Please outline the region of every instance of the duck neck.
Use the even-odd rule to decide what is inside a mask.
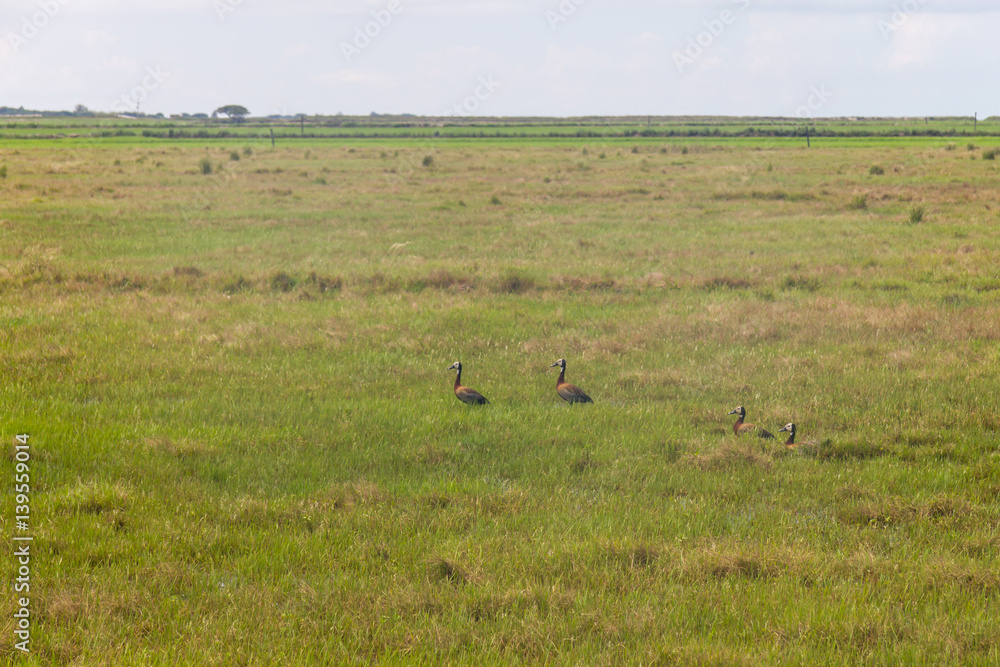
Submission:
[[[560,368],[560,372],[559,376],[557,380],[557,386],[563,384],[565,381],[565,366],[561,366]]]
[[[794,428],[789,431],[789,436],[786,442],[784,443],[787,445],[791,445],[795,444],[795,430]]]
[[[462,369],[459,367],[457,370],[456,379],[454,385],[456,389],[461,386],[461,375]]]

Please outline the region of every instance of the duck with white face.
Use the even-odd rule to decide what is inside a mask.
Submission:
[[[571,404],[578,403],[593,403],[592,399],[581,389],[575,385],[565,381],[565,377],[566,363],[565,359],[559,359],[549,367],[560,367],[560,374],[557,380],[556,389],[559,396]]]
[[[457,370],[456,380],[454,386],[454,392],[457,398],[464,403],[470,405],[479,405],[488,404],[489,402],[484,396],[475,390],[461,384],[461,380],[462,366],[461,362],[457,361],[447,369],[450,370]]]
[[[801,441],[797,441],[797,429],[796,424],[790,422],[778,431],[781,432],[788,432],[789,436],[785,443],[786,447],[790,449],[795,449],[801,446],[806,451],[813,451],[821,445],[815,440]]]
[[[791,447],[795,447],[796,427],[794,423],[788,423],[778,431],[781,432],[788,432],[789,436],[785,444],[786,446]]]
[[[748,434],[755,435],[760,438],[767,439],[773,439],[774,435],[770,433],[761,427],[751,423],[745,423],[746,410],[741,406],[739,406],[727,414],[731,415],[736,414],[738,418],[733,427],[734,433],[737,435]]]

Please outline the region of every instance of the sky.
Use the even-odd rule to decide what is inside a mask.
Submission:
[[[240,104],[256,115],[402,113],[465,116],[708,115],[815,117],[858,116],[1000,116],[1000,1],[987,0],[335,0],[0,0],[0,106],[69,111],[79,103],[94,111],[162,113],[209,113],[223,105]]]

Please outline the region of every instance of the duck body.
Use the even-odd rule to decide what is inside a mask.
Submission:
[[[564,359],[560,359],[549,367],[554,367],[559,366],[561,370],[556,385],[556,390],[559,396],[571,404],[576,403],[592,403],[593,401],[584,391],[577,386],[565,381],[565,375],[566,363]]]
[[[736,414],[738,418],[733,427],[734,433],[737,435],[751,434],[763,439],[773,439],[774,435],[755,424],[744,422],[746,411],[741,405],[727,414],[731,415]]]
[[[461,384],[461,380],[462,366],[461,362],[456,362],[447,370],[457,370],[454,388],[454,392],[457,398],[464,403],[470,405],[479,405],[488,404],[489,402],[484,396],[477,391]]]

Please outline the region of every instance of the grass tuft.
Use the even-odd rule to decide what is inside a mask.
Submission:
[[[200,278],[206,274],[200,269],[193,266],[175,266],[173,269],[173,275],[177,277]]]
[[[716,449],[704,454],[687,455],[683,460],[687,460],[692,466],[705,471],[716,471],[749,468],[756,468],[769,469],[773,464],[773,458],[771,454],[763,450],[763,441],[756,438],[745,438],[737,442],[726,440]]]
[[[829,461],[866,460],[884,456],[890,452],[881,444],[853,440],[837,442],[825,441],[818,449],[816,455],[817,460]]]
[[[814,193],[808,192],[789,192],[782,190],[772,190],[768,191],[756,190],[748,191],[737,191],[713,193],[712,198],[725,201],[745,199],[763,201],[781,201],[798,202],[813,201],[818,198]]]
[[[847,210],[867,210],[868,206],[868,194],[858,194],[853,197],[847,206]]]
[[[623,547],[616,545],[608,545],[605,550],[605,557],[608,562],[626,570],[639,570],[649,568],[655,565],[661,556],[660,550],[655,547],[645,544],[632,547]]]
[[[306,283],[316,288],[323,293],[337,291],[341,290],[343,286],[343,279],[339,276],[322,276],[313,271],[308,274]]]
[[[446,269],[437,269],[424,276],[410,279],[408,286],[409,291],[420,291],[427,288],[441,290],[456,288],[464,291],[471,288],[473,280],[467,276],[457,275]]]
[[[754,580],[763,579],[769,579],[780,575],[783,569],[780,564],[761,559],[755,555],[738,554],[734,555],[718,555],[708,561],[707,566],[708,573],[713,577],[718,579],[739,578]]]
[[[252,291],[253,287],[253,283],[242,275],[240,275],[225,282],[222,289],[223,293],[230,295],[241,293],[246,293]]]
[[[83,514],[94,515],[127,510],[131,500],[131,492],[123,483],[94,482],[92,483],[79,483],[74,487],[68,490],[57,502],[57,506],[64,512],[72,514]]]
[[[570,464],[569,467],[571,471],[574,475],[580,475],[587,471],[596,467],[596,463],[590,456],[588,452],[583,458],[578,459]]]
[[[709,279],[702,283],[702,288],[710,292],[722,290],[746,290],[755,287],[751,282],[745,279],[726,276],[721,276]]]
[[[271,276],[269,282],[270,290],[285,293],[291,292],[299,283],[298,279],[284,271],[279,271]]]
[[[122,276],[109,282],[109,289],[120,292],[124,292],[140,290],[146,288],[146,282],[144,278],[132,275],[134,276]]]
[[[785,276],[781,283],[781,288],[787,290],[793,290],[800,289],[811,293],[819,290],[821,286],[819,279],[813,276],[800,276]]]
[[[462,585],[472,583],[470,573],[462,566],[456,562],[447,559],[442,557],[434,557],[428,562],[427,571],[430,578],[434,581],[440,581],[458,585]]]
[[[534,278],[522,272],[512,269],[499,276],[493,288],[493,292],[505,294],[522,294],[535,288],[535,282]]]

